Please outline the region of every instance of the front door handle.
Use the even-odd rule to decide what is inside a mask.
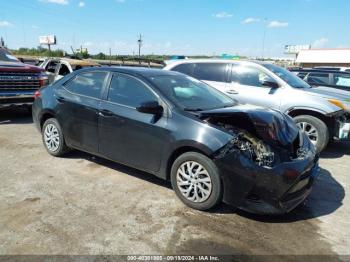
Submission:
[[[239,93],[235,90],[231,89],[226,92],[229,94],[237,94]]]
[[[107,110],[103,109],[105,110],[101,110],[99,113],[100,116],[109,117],[113,116],[113,112],[109,111],[111,110]]]

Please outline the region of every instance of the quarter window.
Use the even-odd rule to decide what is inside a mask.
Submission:
[[[194,77],[200,80],[212,81],[221,82],[227,82],[227,72],[228,64],[224,63],[197,63],[195,65],[193,77]]]
[[[89,72],[87,73],[83,73],[76,76],[73,80],[68,82],[65,86],[70,92],[95,98],[100,98],[101,96],[101,91],[102,89],[107,76],[107,73],[101,72]]]
[[[158,100],[154,93],[140,81],[133,77],[125,75],[114,75],[111,82],[108,97],[108,101],[136,108],[145,102],[156,101]]]

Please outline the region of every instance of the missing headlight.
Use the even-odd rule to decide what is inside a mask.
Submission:
[[[245,132],[241,132],[234,136],[234,137],[228,145],[223,148],[218,156],[219,158],[224,156],[229,153],[239,150],[239,152],[247,158],[250,159],[260,166],[271,167],[274,165],[275,160],[275,156],[269,146],[264,144],[263,142],[253,137]]]

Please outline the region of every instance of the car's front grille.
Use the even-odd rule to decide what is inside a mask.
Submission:
[[[26,90],[36,89],[40,88],[40,84],[39,75],[34,73],[14,73],[0,72],[0,91],[24,90]]]

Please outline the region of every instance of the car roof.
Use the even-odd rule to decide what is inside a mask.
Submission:
[[[292,72],[309,73],[322,73],[337,74],[350,75],[350,72],[343,71],[339,71],[323,69],[293,69],[289,70]]]
[[[53,61],[51,60],[58,61],[63,61],[69,63],[71,65],[89,66],[99,66],[101,65],[96,62],[88,60],[83,60],[67,58],[48,58],[45,60]]]
[[[116,72],[128,74],[136,76],[141,76],[147,78],[155,76],[169,76],[182,75],[184,74],[172,71],[168,71],[160,69],[151,68],[139,67],[116,66],[109,66],[111,67],[103,66],[105,67],[93,68],[89,68],[80,70],[80,72],[85,71],[83,72],[90,71],[97,71],[95,70],[102,71]]]
[[[263,65],[268,64],[272,64],[272,62],[266,61],[251,60],[241,59],[234,60],[228,59],[210,58],[206,58],[208,59],[183,59],[174,61],[168,65],[166,66],[168,67],[172,67],[176,65],[190,63],[232,63],[232,64],[236,63],[255,64]]]

